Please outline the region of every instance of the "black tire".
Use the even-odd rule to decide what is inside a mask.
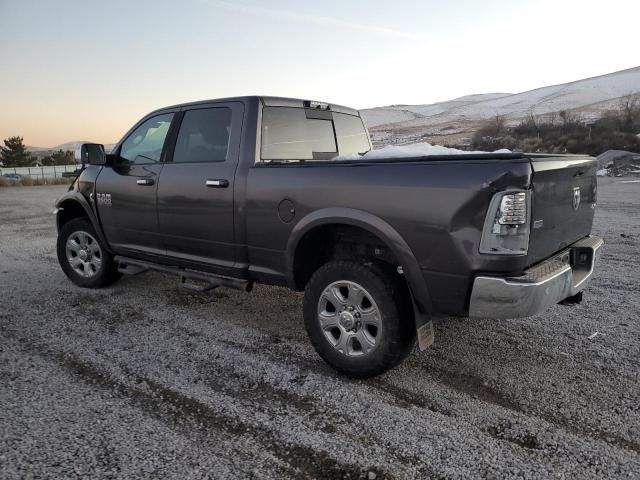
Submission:
[[[66,276],[76,285],[86,288],[100,288],[110,285],[119,279],[121,275],[118,271],[112,255],[106,250],[90,221],[84,217],[79,217],[71,220],[63,225],[58,234],[57,243],[57,254],[59,263]],[[81,275],[72,265],[67,253],[67,243],[72,236],[76,238],[86,238],[91,251],[89,261],[94,260],[90,263],[83,263],[80,268],[89,270],[89,274]],[[96,266],[96,259],[100,259],[98,268]]]
[[[378,375],[399,364],[411,351],[415,343],[415,333],[409,294],[405,284],[391,272],[374,263],[336,260],[326,263],[315,272],[306,287],[304,298],[304,316],[305,326],[313,346],[321,357],[338,372],[354,378],[366,378]],[[355,336],[365,325],[349,330],[345,329],[340,314],[339,327],[322,328],[320,319],[321,315],[329,315],[331,319],[328,323],[335,322],[333,311],[329,312],[331,301],[327,302],[327,298],[332,297],[322,294],[330,287],[341,289],[349,295],[349,286],[340,287],[341,281],[348,284],[355,283],[356,287],[361,286],[366,296],[370,296],[373,302],[367,302],[379,311],[378,321],[381,326],[380,330],[376,330],[375,346],[366,353],[360,341],[361,354],[356,349],[349,354],[343,352],[350,351],[349,347],[340,350],[342,335]],[[341,303],[340,312],[344,312],[345,305]],[[344,303],[344,297],[334,297]],[[348,326],[353,316],[346,318]],[[355,307],[356,315],[360,307]]]

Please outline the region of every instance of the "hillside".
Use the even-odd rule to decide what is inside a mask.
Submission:
[[[617,104],[620,98],[631,93],[640,93],[640,66],[630,69],[562,84],[544,87],[516,94],[498,93],[471,95],[443,102],[421,105],[396,105],[362,110],[362,114],[370,129],[375,142],[379,144],[397,141],[425,139],[435,141],[450,140],[450,143],[464,143],[466,135],[477,127],[478,122],[498,114],[504,115],[509,121],[514,122],[530,114],[543,115],[562,110],[572,111],[579,114],[584,118],[599,118],[603,112]]]

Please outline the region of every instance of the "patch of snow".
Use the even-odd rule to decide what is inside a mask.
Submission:
[[[640,183],[640,180],[623,180],[625,181],[621,181],[618,183]]]
[[[603,169],[597,170],[596,175],[599,176],[607,176],[609,172],[609,170],[605,168],[606,169]]]
[[[439,155],[463,155],[485,153],[513,153],[507,149],[497,150],[493,152],[473,151],[467,151],[425,143],[415,143],[406,145],[389,145],[379,149],[375,149],[368,152],[363,155],[354,154],[338,156],[334,160],[361,160],[359,159],[374,160],[396,158],[404,158]]]
[[[483,101],[487,100],[491,100],[508,96],[514,93],[488,93],[484,94],[472,94],[456,98],[451,101],[463,102],[461,101],[474,102]]]

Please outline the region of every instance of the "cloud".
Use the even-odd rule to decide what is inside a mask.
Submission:
[[[408,32],[375,25],[352,22],[329,16],[306,14],[287,10],[277,9],[273,9],[257,6],[230,2],[222,0],[204,0],[210,5],[230,11],[239,12],[261,17],[269,17],[279,19],[286,19],[298,22],[304,22],[313,24],[324,27],[335,27],[352,30],[356,30],[372,34],[402,38],[413,39],[425,39],[428,37],[424,34],[415,32]]]

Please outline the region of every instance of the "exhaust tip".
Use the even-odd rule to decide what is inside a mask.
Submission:
[[[583,299],[583,293],[582,291],[572,296],[568,297],[560,302],[558,303],[561,305],[567,306],[574,305],[582,303]]]

